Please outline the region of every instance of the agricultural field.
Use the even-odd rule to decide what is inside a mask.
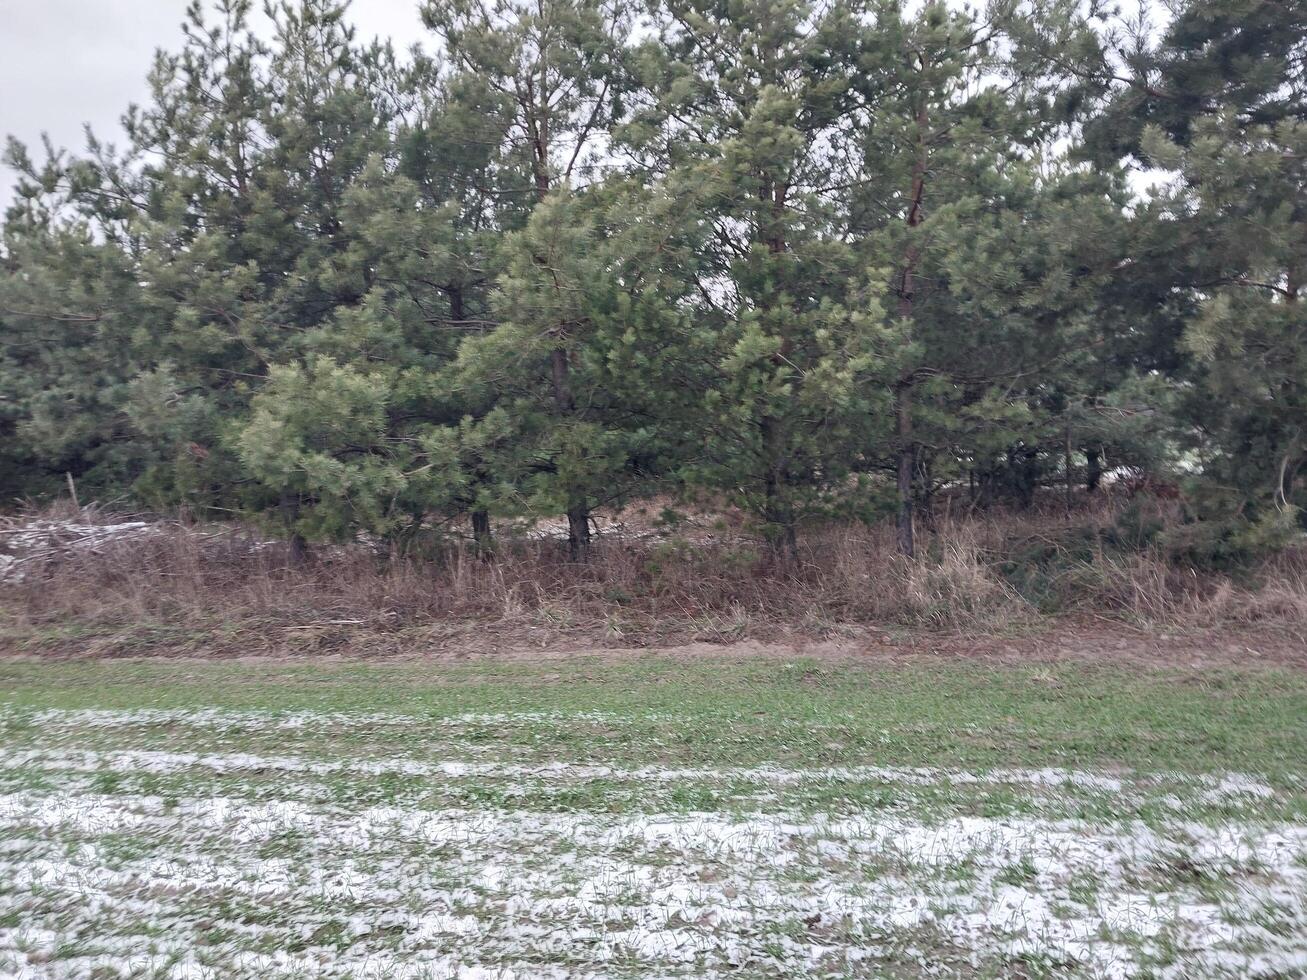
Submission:
[[[677,653],[387,662],[271,660],[0,661],[0,976],[11,977],[947,977],[1294,977],[1307,973],[1307,675],[1298,669],[1228,665],[1144,667],[1082,662],[1019,664],[907,657],[895,660],[735,654],[725,646],[713,657]]]

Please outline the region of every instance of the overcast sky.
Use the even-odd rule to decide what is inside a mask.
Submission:
[[[88,122],[105,141],[121,143],[120,117],[130,103],[143,101],[147,95],[146,77],[156,48],[178,50],[187,0],[0,0],[0,141],[12,134],[32,147],[39,160],[41,133],[48,133],[57,146],[80,152],[84,146],[83,128]],[[391,38],[401,51],[427,39],[417,14],[418,0],[354,0],[350,14],[365,39],[378,36]],[[0,166],[0,216],[9,203],[14,174]],[[1135,179],[1140,190],[1151,177],[1139,174]],[[1135,8],[1139,0],[1128,0],[1121,6]]]
[[[83,147],[83,124],[90,123],[100,138],[121,143],[119,117],[130,103],[143,101],[148,93],[145,80],[156,48],[179,49],[187,0],[0,0],[0,140],[12,134],[38,151],[42,132],[48,132],[55,145],[78,151]],[[351,13],[363,37],[390,37],[403,49],[424,38],[417,12],[418,0],[354,0]],[[0,215],[9,202],[13,173],[0,169]]]

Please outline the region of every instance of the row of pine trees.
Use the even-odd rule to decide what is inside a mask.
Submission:
[[[942,491],[1028,506],[1042,487],[1089,487],[1121,465],[1183,475],[1195,515],[1236,528],[1292,527],[1307,437],[1307,7],[1289,0],[1182,0],[1127,19],[1091,0],[993,0],[985,9],[897,0],[428,0],[420,9],[431,40],[410,53],[358,37],[340,0],[286,0],[255,10],[251,0],[195,0],[178,51],[156,56],[148,103],[125,114],[126,143],[37,153],[10,141],[8,160],[22,175],[0,247],[0,489],[8,496],[45,493],[70,477],[100,497],[208,514],[261,515],[303,541],[370,532],[403,543],[425,526],[462,526],[484,541],[494,517],[566,516],[574,556],[588,550],[595,509],[654,494],[706,495],[742,508],[782,551],[814,520],[897,518],[900,550],[913,553],[916,516]]]

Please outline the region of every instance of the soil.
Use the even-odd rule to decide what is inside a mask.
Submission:
[[[645,656],[693,659],[807,658],[885,662],[931,659],[1000,664],[1080,662],[1149,668],[1164,667],[1211,669],[1264,666],[1307,670],[1307,638],[1283,629],[1144,630],[1108,621],[1053,621],[1046,630],[1012,635],[944,634],[863,628],[837,638],[818,638],[777,627],[775,637],[685,642],[673,632],[662,642],[643,636],[632,644],[579,631],[500,629],[489,623],[387,632],[368,627],[334,623],[277,631],[278,635],[192,636],[183,641],[142,642],[123,635],[108,635],[41,645],[0,643],[0,657],[31,659],[117,659],[127,657],[186,659],[357,661],[395,660],[464,663],[484,658],[507,662],[552,662],[584,658],[606,660]]]
[[[1301,637],[1277,631],[1231,633],[1211,631],[1180,633],[1146,632],[1112,624],[1064,624],[1050,631],[1018,636],[983,636],[873,633],[859,638],[816,640],[799,636],[779,641],[741,639],[726,643],[698,642],[661,647],[551,646],[543,648],[502,647],[494,649],[458,648],[413,652],[409,656],[446,661],[463,661],[484,656],[521,661],[563,660],[579,657],[610,659],[653,654],[676,658],[757,658],[891,661],[927,658],[1005,664],[1077,661],[1153,667],[1162,666],[1213,668],[1265,665],[1307,669],[1307,643]]]

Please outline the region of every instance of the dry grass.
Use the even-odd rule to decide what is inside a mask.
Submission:
[[[571,641],[638,645],[798,634],[826,639],[886,626],[983,636],[1035,627],[1052,615],[1105,617],[1147,627],[1204,628],[1246,624],[1269,625],[1307,634],[1307,552],[1283,553],[1246,582],[1176,566],[1151,547],[1133,550],[1104,548],[1101,531],[1119,521],[1122,503],[1107,501],[1068,516],[1057,506],[1041,512],[949,519],[923,535],[923,553],[913,561],[897,556],[889,528],[846,525],[807,529],[796,561],[776,561],[759,542],[739,532],[697,540],[673,536],[601,540],[589,564],[571,564],[559,542],[505,538],[492,560],[455,541],[420,559],[388,556],[362,545],[319,549],[308,564],[289,567],[284,549],[238,527],[190,527],[165,520],[147,537],[98,544],[90,549],[57,548],[0,587],[0,643],[11,648],[129,653],[147,648],[238,653],[294,652],[343,646],[381,653],[457,638],[475,644]],[[9,519],[9,527],[29,526],[34,519],[111,523],[125,518],[65,507]]]

